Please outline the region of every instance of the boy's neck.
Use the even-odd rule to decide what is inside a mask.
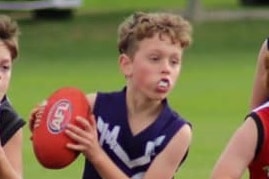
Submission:
[[[162,101],[158,100],[153,100],[143,97],[140,95],[135,95],[132,93],[128,93],[128,89],[126,95],[126,100],[128,117],[128,121],[130,129],[134,135],[138,134],[149,126],[156,120],[163,108]]]

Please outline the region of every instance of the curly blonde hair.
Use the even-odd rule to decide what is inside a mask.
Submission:
[[[179,15],[175,14],[162,12],[158,13],[157,12],[153,13],[136,12],[121,23],[118,29],[118,49],[120,53],[125,53],[129,55],[133,55],[137,49],[137,43],[142,40],[146,38],[152,38],[155,34],[159,34],[160,39],[164,35],[170,37],[172,43],[179,43],[182,48],[186,48],[191,44],[192,40],[191,34],[192,32],[192,28],[189,22],[183,18]]]
[[[0,14],[0,42],[3,42],[7,47],[10,50],[11,54],[12,60],[16,58],[18,55],[18,49],[19,51],[18,42],[18,37],[20,33],[19,30],[17,22],[12,20],[9,16]]]

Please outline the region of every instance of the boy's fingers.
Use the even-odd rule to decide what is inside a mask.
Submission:
[[[43,113],[46,105],[47,103],[47,101],[45,100],[43,101],[41,101],[43,102],[35,106],[32,110],[30,114],[29,121],[29,128],[32,133],[34,129],[39,126],[39,123]]]

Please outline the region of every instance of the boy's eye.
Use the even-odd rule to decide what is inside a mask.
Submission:
[[[175,64],[179,64],[179,60],[175,59],[171,60],[171,63],[177,65]]]
[[[8,65],[2,67],[5,69],[8,70],[10,69],[10,66],[6,66]]]
[[[158,61],[160,58],[156,56],[151,56],[149,59],[153,61]]]
[[[11,66],[7,65],[2,65],[1,67],[0,65],[0,70],[3,71],[9,71],[11,68]]]

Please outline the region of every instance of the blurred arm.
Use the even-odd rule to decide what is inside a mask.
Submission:
[[[6,144],[3,148],[0,148],[0,178],[7,179],[22,179],[22,153],[22,129],[19,129],[16,133]]]
[[[252,91],[252,95],[250,103],[250,109],[253,109],[265,102],[268,98],[269,97],[269,93],[267,85],[266,86],[267,80],[267,76],[266,67],[265,69],[266,61],[265,63],[266,56],[269,56],[268,43],[266,39],[261,46],[258,56],[256,68],[256,72],[255,74],[253,87]]]
[[[212,172],[211,179],[240,179],[250,163],[254,157],[255,153],[256,146],[258,134],[257,129],[257,127],[254,120],[253,119],[249,117],[243,124],[241,127],[239,127],[230,140],[224,151],[222,153],[214,167]]]

